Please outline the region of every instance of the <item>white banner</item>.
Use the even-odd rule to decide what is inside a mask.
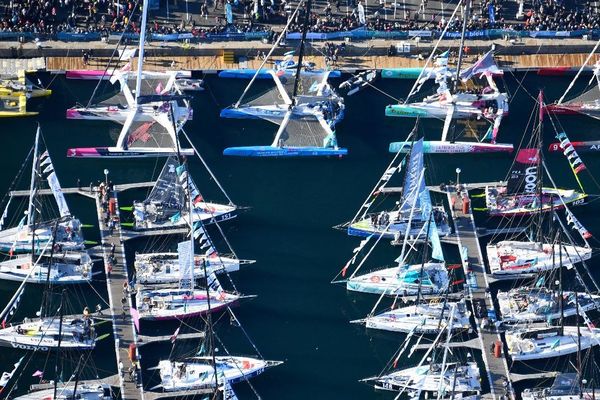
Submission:
[[[181,289],[193,289],[194,285],[193,245],[191,240],[178,243],[178,260],[180,268],[180,280],[179,285]]]

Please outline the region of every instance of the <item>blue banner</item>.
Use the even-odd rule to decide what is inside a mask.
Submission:
[[[62,41],[78,42],[85,41],[93,41],[100,40],[101,36],[99,32],[76,33],[66,32],[60,32],[56,34],[56,39]]]

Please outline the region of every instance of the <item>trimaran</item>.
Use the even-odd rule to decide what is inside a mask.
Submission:
[[[269,55],[276,47],[302,5],[306,4],[306,8],[302,38],[294,77],[272,70],[268,71],[276,86],[246,103],[242,103],[249,89],[262,69],[259,68],[238,101],[232,106],[221,111],[222,118],[262,119],[278,124],[279,128],[271,145],[259,146],[228,147],[222,154],[232,156],[263,157],[344,156],[348,149],[338,147],[334,126],[344,117],[344,101],[328,83],[329,71],[318,73],[306,73],[303,69],[303,58],[312,0],[306,0],[306,3],[300,2],[294,13],[288,20],[288,24],[280,34]]]
[[[508,94],[500,92],[492,75],[502,75],[502,70],[495,65],[492,51],[487,52],[471,67],[461,71],[465,33],[469,6],[468,2],[459,2],[456,8],[413,87],[403,103],[386,106],[386,117],[435,118],[445,121],[440,141],[424,141],[424,151],[428,153],[470,153],[493,152],[511,152],[513,148],[512,144],[498,144],[496,140],[502,119],[508,112]],[[439,44],[461,4],[465,5],[457,67],[454,76],[448,68],[448,51],[441,54],[436,61],[436,68],[427,68]],[[457,141],[451,124],[456,119],[483,119],[489,121],[490,126],[482,139],[475,141]],[[424,82],[434,77],[438,87],[435,94],[427,97],[419,102],[410,102],[411,97],[418,93]],[[458,82],[462,81],[464,85],[478,75],[485,76],[488,87],[471,92],[458,90]],[[405,141],[390,143],[389,152],[409,151],[412,143]],[[448,83],[448,78],[453,78],[452,82]]]

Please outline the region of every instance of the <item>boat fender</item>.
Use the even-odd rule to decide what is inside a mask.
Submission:
[[[381,277],[374,275],[376,276],[373,276],[369,279],[374,283],[379,283],[381,279],[379,278]]]

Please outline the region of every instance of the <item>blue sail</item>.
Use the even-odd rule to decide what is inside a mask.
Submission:
[[[437,228],[433,215],[433,208],[428,187],[424,187],[420,193],[419,198],[421,205],[422,219],[429,228],[428,233],[429,241],[432,247],[432,258],[441,261],[445,261]]]
[[[422,179],[422,173],[424,169],[423,160],[423,139],[420,139],[413,144],[408,166],[406,172],[403,190],[403,197],[401,201],[401,211],[408,211],[414,204],[415,208],[419,208],[419,195],[425,187],[424,179]]]

